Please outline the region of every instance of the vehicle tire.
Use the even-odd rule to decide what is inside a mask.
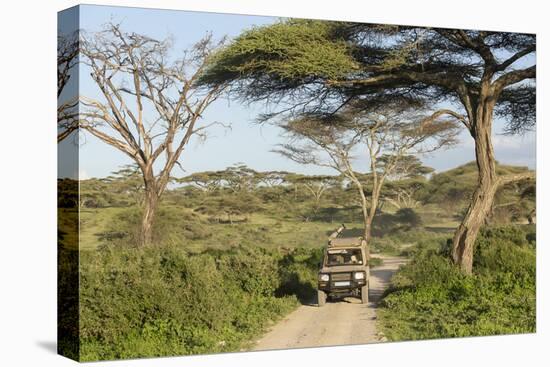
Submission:
[[[365,286],[361,287],[361,300],[363,304],[368,304],[369,300],[368,289],[368,282]]]
[[[321,290],[319,290],[318,289],[317,294],[318,307],[322,307],[324,306],[326,302],[327,296],[325,292]]]

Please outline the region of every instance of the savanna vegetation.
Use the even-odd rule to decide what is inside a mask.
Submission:
[[[161,202],[152,235],[155,246],[138,246],[140,219],[140,192],[145,189],[134,181],[133,167],[124,167],[107,178],[82,180],[80,184],[81,245],[80,258],[80,356],[82,360],[108,359],[230,351],[244,349],[271,324],[300,304],[314,302],[318,264],[328,234],[342,222],[347,223],[351,234],[362,235],[362,214],[354,186],[339,176],[310,176],[281,172],[258,172],[243,165],[236,165],[221,171],[197,173],[175,180]],[[407,256],[413,259],[397,276],[382,305],[381,329],[390,340],[395,340],[533,331],[534,325],[534,226],[528,224],[534,205],[531,182],[527,181],[504,187],[497,195],[494,214],[488,220],[476,252],[475,271],[472,277],[464,275],[449,258],[449,239],[468,203],[468,198],[475,185],[475,165],[469,164],[445,172],[392,178],[381,194],[382,204],[374,219],[371,252]],[[504,172],[524,172],[524,167],[498,166]],[[65,180],[60,182],[60,190],[74,188]],[[403,191],[410,192],[405,201],[398,198]],[[499,207],[514,207],[499,213]],[[457,187],[464,191],[456,195]]]

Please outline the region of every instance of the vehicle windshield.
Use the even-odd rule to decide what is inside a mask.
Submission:
[[[340,249],[338,250],[330,250],[327,254],[326,264],[329,266],[348,265],[363,264],[362,254],[360,249]]]

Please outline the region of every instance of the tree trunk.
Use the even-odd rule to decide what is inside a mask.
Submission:
[[[144,204],[142,220],[141,224],[140,241],[140,246],[147,246],[152,244],[152,235],[153,223],[155,216],[158,204],[158,200],[159,198],[155,190],[151,187],[146,187]]]
[[[363,238],[368,242],[370,241],[371,233],[371,222],[369,218],[369,217],[368,213],[367,215],[363,215],[364,223],[364,229]]]
[[[475,142],[476,161],[478,169],[478,179],[477,186],[473,194],[471,202],[466,214],[456,231],[453,238],[452,257],[455,264],[459,265],[464,272],[468,274],[472,274],[472,269],[474,249],[474,245],[479,231],[491,209],[493,201],[498,185],[498,179],[496,175],[496,165],[491,137],[491,132],[493,105],[489,102],[486,102],[483,106],[479,107],[476,114],[477,118],[471,132]]]
[[[382,186],[385,178],[376,178],[376,179],[373,185],[370,200],[370,207],[364,211],[365,221],[365,228],[364,237],[368,244],[370,242],[372,235],[372,228],[374,220],[379,204],[380,195]]]
[[[365,197],[362,185],[357,181],[356,184],[358,190],[360,194],[361,202],[361,207],[363,219],[364,227],[363,234],[363,238],[368,242],[370,238],[371,228],[371,221],[368,219],[370,218],[368,208],[368,203],[366,197]]]
[[[363,188],[360,183],[356,182],[356,185],[361,197],[361,206],[364,226],[363,237],[368,244],[370,240],[372,225],[372,221],[373,217],[369,211],[368,202],[364,194]]]

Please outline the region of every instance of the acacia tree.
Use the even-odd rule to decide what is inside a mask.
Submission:
[[[242,98],[251,101],[261,101],[267,98],[283,107],[268,114],[269,117],[285,111],[297,114],[314,110],[337,111],[344,105],[358,99],[368,100],[406,95],[411,98],[441,103],[462,122],[474,140],[478,179],[469,207],[453,238],[452,255],[454,261],[467,273],[471,273],[475,239],[491,206],[497,186],[534,174],[532,172],[517,176],[500,177],[496,174],[492,135],[493,119],[495,114],[506,118],[508,132],[520,132],[534,124],[536,67],[535,62],[536,36],[528,34],[403,26],[385,26],[369,24],[300,20],[290,20],[244,32],[233,43],[218,54],[201,81],[209,85],[231,81]]]
[[[261,176],[256,171],[241,163],[238,163],[226,168],[224,171],[221,172],[223,178],[223,182],[227,188],[228,188],[234,193],[245,191],[250,191],[255,188]]]
[[[388,176],[388,180],[405,180],[410,179],[425,178],[425,176],[434,172],[433,168],[423,165],[422,161],[416,156],[412,155],[405,155],[399,159],[394,170],[390,176]],[[385,165],[393,161],[392,157],[386,154],[381,156],[377,161],[379,169],[383,169]]]
[[[143,217],[141,223],[140,244],[145,245],[152,243],[152,227],[159,200],[166,188],[172,171],[193,135],[203,136],[204,130],[213,124],[201,124],[204,111],[218,98],[225,88],[223,83],[210,87],[198,87],[196,81],[203,71],[214,49],[221,44],[214,42],[209,34],[185,52],[182,58],[174,59],[169,53],[171,46],[169,40],[159,41],[140,34],[123,32],[117,24],[110,24],[102,31],[81,39],[81,62],[86,66],[99,91],[99,97],[80,96],[80,128],[130,157],[140,169],[144,185]]]
[[[111,188],[118,194],[121,194],[129,198],[131,203],[139,206],[142,205],[144,197],[143,193],[144,191],[144,183],[140,169],[135,163],[130,165],[125,165],[118,170],[111,173],[111,175],[105,178],[104,181],[109,183]]]
[[[283,184],[286,180],[286,178],[289,173],[284,171],[265,171],[263,172],[259,172],[257,173],[259,181],[266,186],[272,188]]]
[[[392,174],[387,177],[389,181],[386,187],[386,193],[383,194],[383,201],[392,204],[396,209],[409,208],[414,208],[418,206],[419,202],[415,197],[416,193],[427,184],[425,176],[433,172],[434,168],[424,166],[418,157],[411,155],[407,155],[399,159],[394,169]],[[392,161],[391,155],[383,155],[377,160],[381,170],[387,163]]]
[[[221,187],[223,179],[223,171],[207,171],[203,172],[197,172],[174,180],[180,184],[187,184],[192,186],[198,189],[206,195],[211,193],[217,190]]]
[[[309,194],[313,197],[314,201],[313,209],[315,214],[316,214],[320,206],[321,199],[326,190],[342,182],[340,178],[341,177],[329,175],[306,175],[294,174],[288,178],[295,184],[304,187]],[[294,160],[293,155],[289,154],[288,148],[282,151],[277,151]]]
[[[296,162],[332,168],[353,184],[357,190],[364,223],[364,238],[369,242],[371,236],[372,224],[378,208],[382,188],[387,177],[393,175],[403,159],[412,153],[421,154],[433,151],[453,143],[456,135],[456,125],[454,120],[442,119],[441,113],[425,116],[409,109],[409,105],[407,103],[380,107],[370,110],[352,110],[348,109],[337,115],[309,115],[280,124],[292,142],[283,145],[275,151]],[[370,168],[369,181],[365,181],[355,167],[355,152],[365,149]]]

